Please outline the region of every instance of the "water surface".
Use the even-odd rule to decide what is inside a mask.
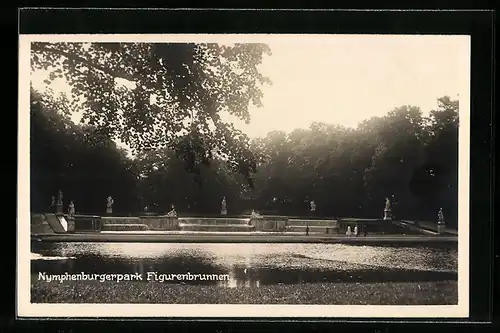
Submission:
[[[366,246],[339,244],[228,244],[124,243],[33,243],[32,248],[31,268],[33,275],[43,271],[48,274],[81,273],[137,273],[157,272],[163,274],[183,274],[189,272],[193,274],[229,274],[229,281],[181,281],[173,280],[166,283],[207,284],[216,284],[227,287],[247,286],[258,287],[262,285],[325,282],[386,282],[457,280],[457,247],[414,247]]]

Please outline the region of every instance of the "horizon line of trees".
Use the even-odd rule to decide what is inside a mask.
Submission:
[[[165,213],[173,203],[180,214],[220,214],[222,197],[226,197],[229,214],[239,214],[253,209],[287,215],[307,215],[309,211],[309,200],[316,201],[316,215],[336,217],[382,217],[385,197],[391,198],[395,217],[406,219],[436,220],[438,208],[443,208],[447,222],[456,225],[458,212],[458,101],[445,96],[438,99],[437,107],[425,117],[419,107],[406,105],[394,109],[384,116],[367,119],[354,129],[325,123],[314,123],[307,129],[297,129],[289,133],[275,131],[262,138],[250,140],[249,150],[233,152],[236,157],[255,161],[255,171],[237,169],[252,166],[237,160],[229,162],[213,155],[198,165],[189,160],[198,146],[189,146],[193,139],[178,142],[175,146],[140,150],[135,159],[128,158],[125,150],[118,147],[100,126],[74,124],[63,106],[65,101],[51,99],[31,90],[31,149],[30,153],[31,181],[31,211],[46,211],[59,188],[63,191],[65,210],[70,199],[74,201],[77,213],[102,214],[106,207],[106,198],[111,195],[114,199],[113,211],[125,214],[141,212],[146,204],[152,212]],[[239,149],[237,144],[226,149]]]

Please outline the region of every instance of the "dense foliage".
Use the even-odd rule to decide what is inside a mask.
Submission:
[[[117,148],[115,143],[102,134],[99,129],[93,126],[74,124],[64,112],[65,100],[52,100],[50,96],[43,98],[32,90],[31,95],[30,124],[31,128],[30,143],[31,185],[31,206],[33,211],[46,211],[51,203],[51,196],[56,196],[58,189],[63,189],[65,208],[70,200],[74,200],[77,211],[88,213],[102,213],[102,207],[105,207],[107,196],[114,195],[117,209],[124,211],[133,207],[137,200],[137,173],[135,163],[127,158],[125,151]]]
[[[211,43],[52,43],[33,42],[31,46],[31,71],[45,70],[49,72],[47,85],[62,77],[71,88],[71,109],[80,108],[83,112],[83,121],[95,127],[101,134],[113,139],[119,139],[137,152],[147,148],[153,149],[168,148],[175,150],[177,156],[183,160],[187,170],[195,174],[200,172],[201,165],[208,165],[215,155],[222,157],[230,168],[243,175],[250,181],[255,168],[255,157],[249,150],[249,138],[221,116],[227,114],[250,122],[249,105],[261,106],[261,85],[271,82],[257,70],[264,54],[271,54],[268,45],[253,43],[226,45]]]
[[[384,116],[366,120],[355,129],[315,122],[309,129],[298,129],[290,133],[274,132],[248,143],[248,150],[256,159],[256,172],[253,176],[254,187],[248,185],[247,176],[236,171],[221,157],[213,156],[210,163],[200,165],[197,173],[191,173],[185,166],[185,161],[172,146],[140,150],[135,159],[128,158],[125,152],[117,147],[99,125],[74,125],[65,113],[68,107],[68,100],[55,100],[32,91],[31,112],[31,173],[32,209],[36,211],[45,210],[59,188],[63,189],[65,202],[75,200],[77,212],[102,213],[105,209],[106,197],[111,194],[115,200],[115,212],[134,213],[146,205],[158,212],[166,212],[173,203],[181,214],[217,214],[220,210],[220,202],[223,196],[227,198],[229,213],[237,214],[252,208],[277,212],[288,215],[307,215],[309,200],[315,200],[318,214],[324,216],[344,216],[377,217],[382,215],[385,197],[392,198],[395,215],[402,218],[436,220],[437,210],[442,207],[450,224],[456,223],[458,190],[458,102],[446,97],[438,98],[438,107],[425,118],[418,107],[404,106],[395,109]]]

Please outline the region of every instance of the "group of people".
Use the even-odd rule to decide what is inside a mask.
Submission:
[[[348,237],[355,236],[355,237],[359,236],[359,230],[358,225],[355,225],[354,230],[351,229],[351,226],[349,226],[347,227],[346,236]],[[366,231],[366,226],[364,229],[364,234],[366,237],[367,232]]]

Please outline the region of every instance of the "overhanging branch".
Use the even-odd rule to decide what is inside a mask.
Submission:
[[[115,78],[119,78],[124,79],[130,81],[142,81],[138,75],[131,75],[125,72],[121,71],[117,71],[112,69],[93,62],[83,57],[77,55],[71,54],[65,51],[58,49],[46,46],[42,44],[38,43],[31,43],[31,50],[37,52],[47,52],[59,55],[71,60],[82,63],[88,66],[99,70]]]

